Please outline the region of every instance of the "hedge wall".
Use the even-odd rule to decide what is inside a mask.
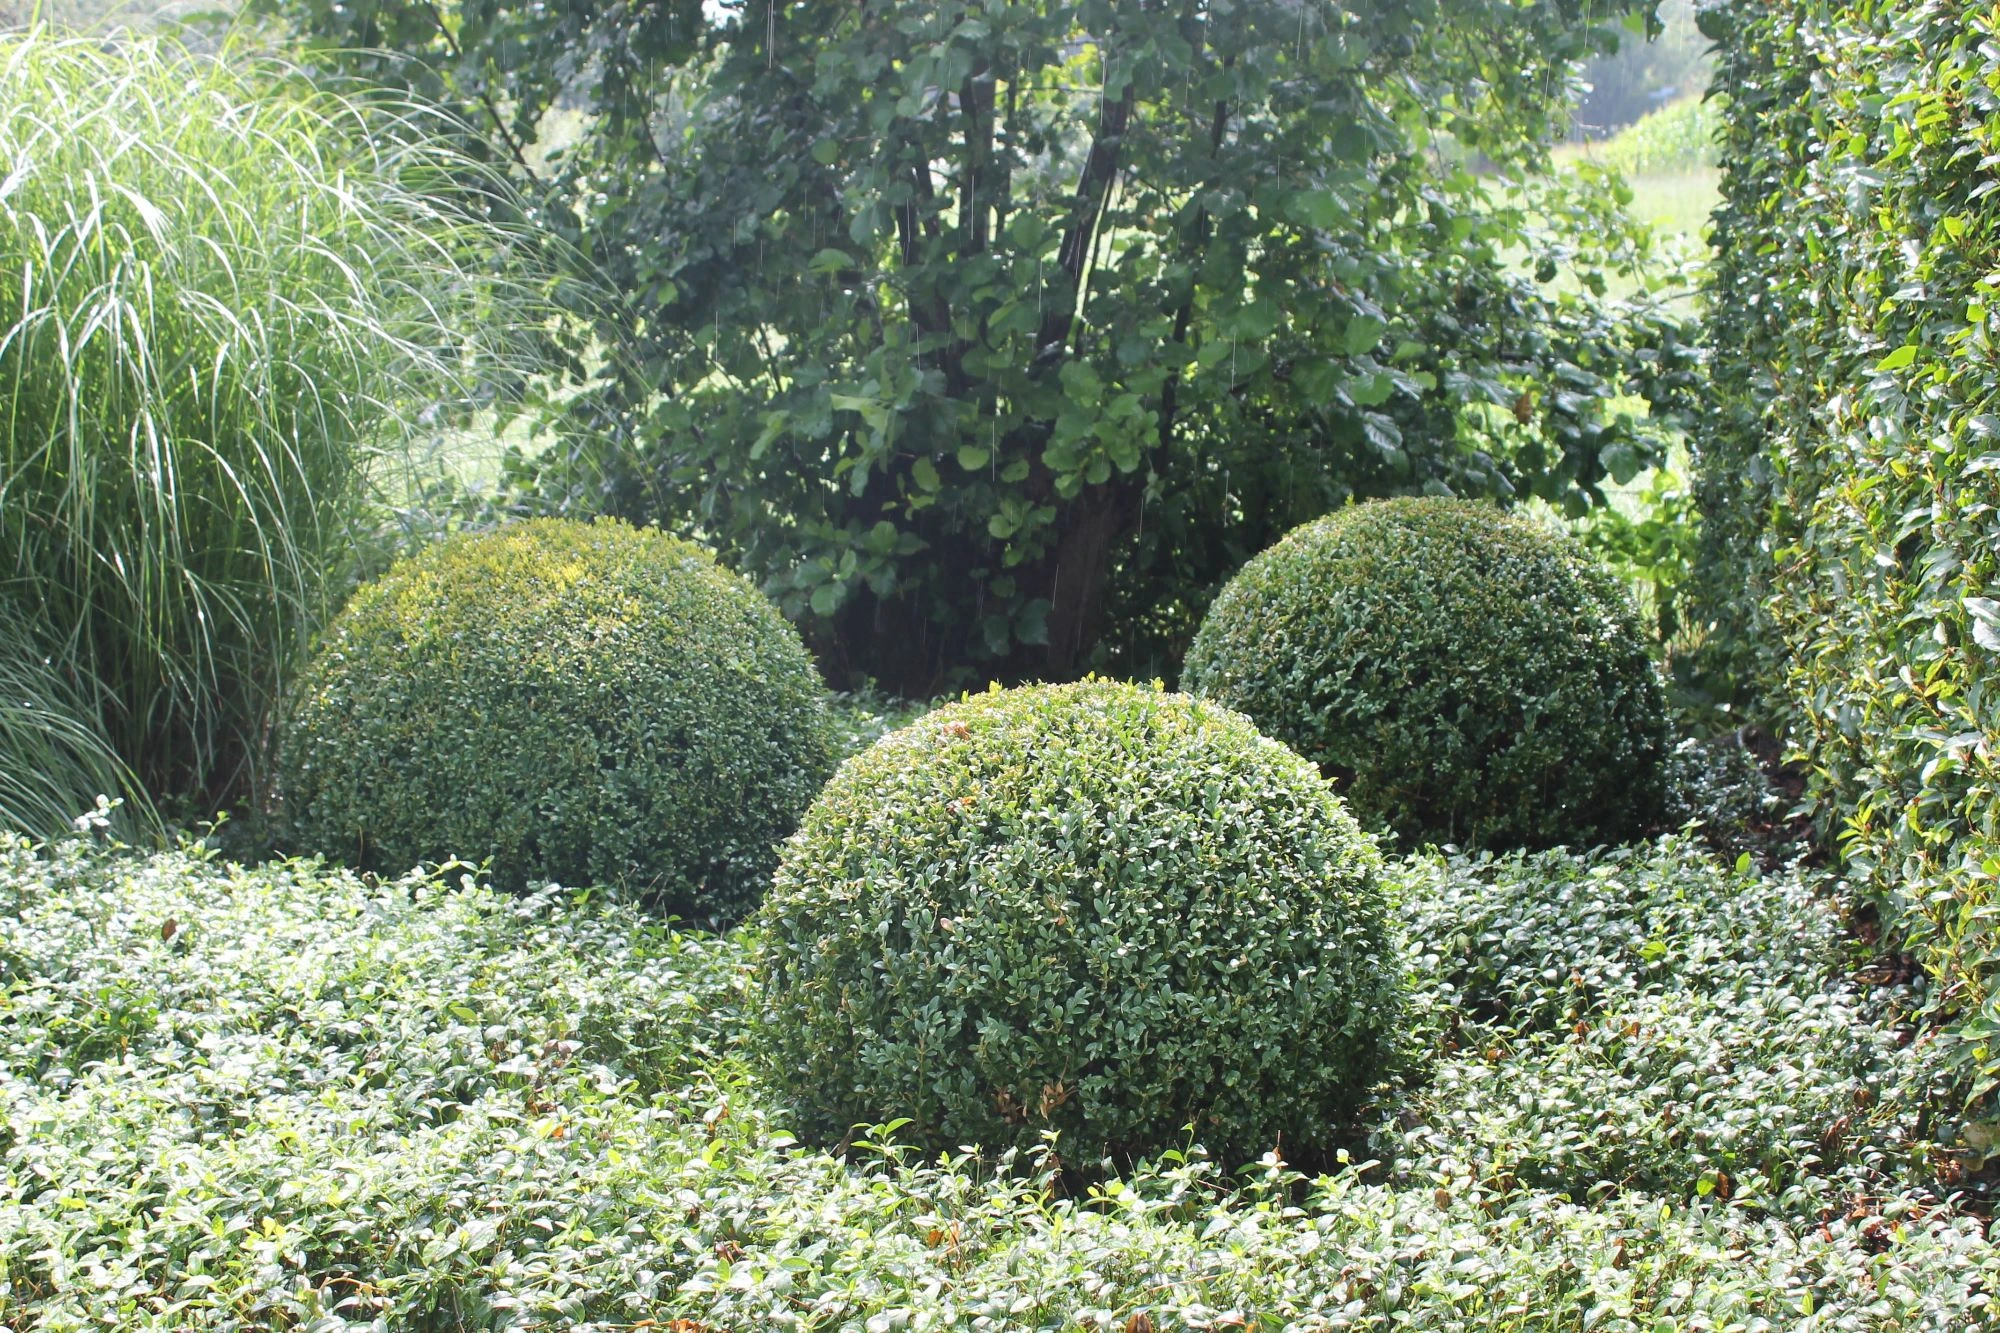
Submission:
[[[1783,658],[1765,657],[1775,701],[1811,767],[1813,791],[1850,867],[1873,891],[1935,976],[1934,1005],[1966,1039],[1958,1053],[1981,1096],[2000,1084],[2000,767],[2000,275],[2000,44],[1996,11],[1953,0],[1887,5],[1726,0],[1703,9],[1703,27],[1720,46],[1719,88],[1728,94],[1724,202],[1716,217],[1711,339],[1720,404],[1697,447],[1715,587],[1739,590],[1715,600],[1754,636],[1759,616]]]

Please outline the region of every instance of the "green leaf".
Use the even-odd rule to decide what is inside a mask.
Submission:
[[[941,489],[942,479],[934,463],[927,457],[917,457],[912,466],[912,474],[919,487],[926,492],[935,493]]]
[[[1989,651],[2000,652],[2000,601],[1982,597],[1969,597],[1964,599],[1964,607],[1973,619],[1972,631],[1975,642]]]
[[[1357,315],[1350,320],[1345,330],[1343,339],[1345,351],[1351,356],[1361,355],[1371,350],[1378,344],[1388,327],[1387,322],[1377,317],[1366,315]]]
[[[1915,361],[1920,351],[1919,345],[1907,344],[1894,350],[1877,362],[1873,369],[1877,373],[1889,372],[1907,367]]]

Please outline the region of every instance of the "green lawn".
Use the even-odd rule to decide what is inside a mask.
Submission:
[[[1648,174],[1635,177],[1630,182],[1634,196],[1630,210],[1635,217],[1650,224],[1662,235],[1687,238],[1691,242],[1699,241],[1711,212],[1719,200],[1719,170],[1712,167],[1696,167],[1683,171]]]

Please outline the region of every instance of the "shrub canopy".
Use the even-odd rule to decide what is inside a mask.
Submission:
[[[1158,690],[1099,681],[991,692],[937,710],[843,765],[790,842],[761,917],[761,1051],[810,1134],[836,1140],[856,1124],[910,1116],[906,1134],[927,1145],[1029,1146],[1053,1128],[1069,1161],[1156,1151],[1197,1139],[1226,1159],[1326,1146],[1334,1121],[1357,1105],[1382,1069],[1395,1022],[1396,976],[1374,848],[1312,768],[1225,709]]]
[[[494,880],[511,888],[536,880],[614,885],[690,918],[734,918],[761,896],[782,839],[832,768],[831,735],[818,676],[796,633],[761,595],[689,542],[612,521],[539,520],[445,542],[400,564],[354,597],[305,675],[280,756],[284,807],[298,846],[382,871],[452,856],[491,861]]]
[[[1407,498],[1351,507],[1296,530],[1246,566],[1214,602],[1186,658],[1185,686],[1242,712],[1332,775],[1362,820],[1412,843],[1431,841],[1496,846],[1539,846],[1623,841],[1650,826],[1660,815],[1666,731],[1660,685],[1626,594],[1572,540],[1534,522],[1477,502]]]

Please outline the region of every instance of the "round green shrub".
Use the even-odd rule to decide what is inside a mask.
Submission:
[[[539,520],[445,541],[403,562],[354,596],[306,673],[280,746],[280,793],[297,846],[365,868],[394,871],[449,856],[490,861],[494,882],[510,888],[541,880],[616,886],[689,919],[728,920],[755,906],[777,857],[777,849],[834,765],[821,682],[796,632],[758,592],[695,544],[612,521]]]
[[[1667,730],[1662,691],[1629,600],[1615,581],[1572,540],[1537,523],[1479,503],[1422,497],[1351,506],[1299,528],[1249,562],[1213,603],[1187,654],[1182,687],[1245,713],[1267,734],[1285,741],[1331,776],[1364,824],[1393,831],[1401,840],[1506,847],[1620,842],[1644,833],[1661,818]]]
[[[1375,847],[1312,767],[1226,709],[1155,689],[1094,681],[991,692],[940,708],[843,764],[788,843],[762,914],[754,1047],[771,1078],[789,1093],[804,1133],[831,1141],[858,1125],[909,1117],[902,1136],[932,1147],[1029,1145],[1056,1129],[1065,1158],[1128,1157],[1183,1144],[1186,1125],[1212,1151],[1229,1158],[1324,1147],[1334,1124],[1356,1106],[1385,1066],[1399,998]]]

